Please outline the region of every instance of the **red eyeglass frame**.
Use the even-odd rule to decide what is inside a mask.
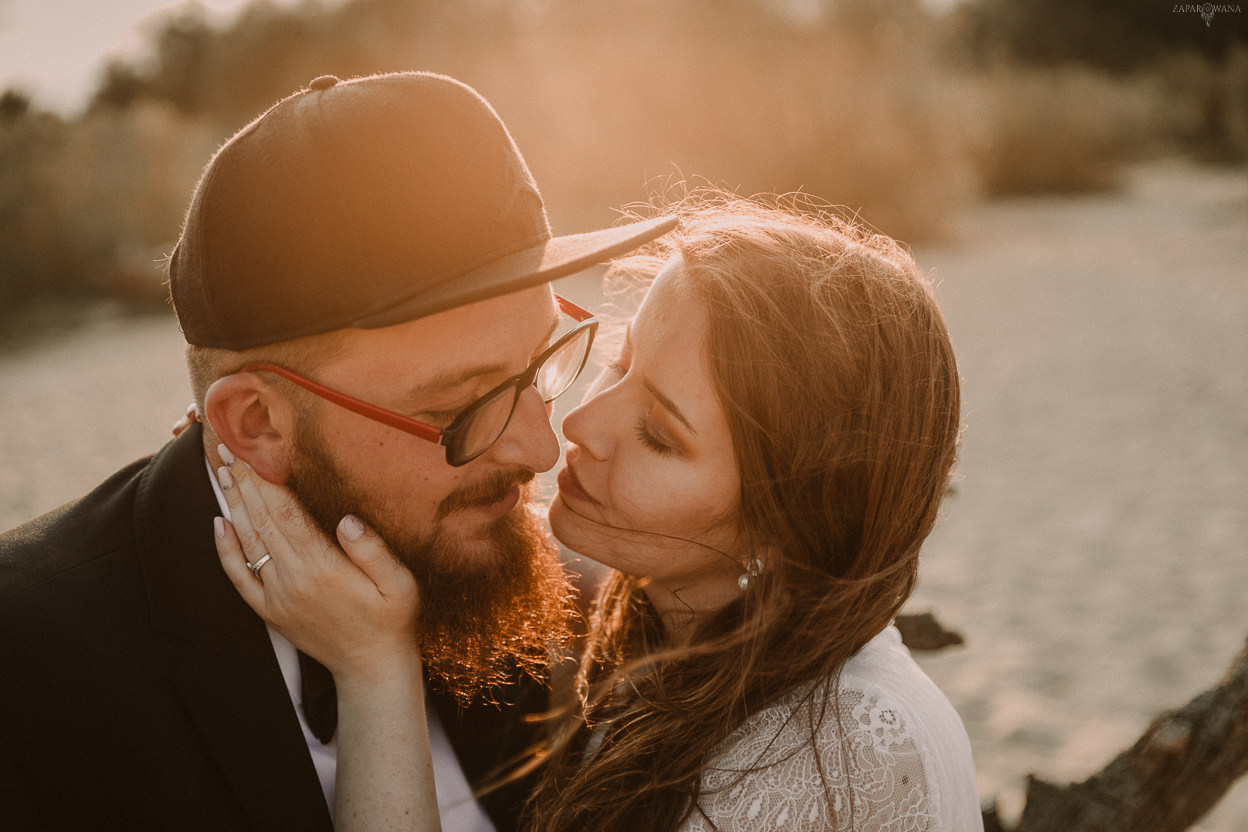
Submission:
[[[593,313],[557,294],[555,299],[561,311],[578,324],[558,339],[521,373],[500,383],[470,403],[447,428],[441,428],[369,403],[323,385],[282,366],[266,362],[254,362],[241,367],[237,372],[267,371],[272,372],[324,399],[364,417],[425,440],[447,446],[448,464],[461,465],[471,460],[455,463],[450,460],[450,442],[462,426],[461,422],[473,412],[478,403],[490,399],[501,390],[522,380],[545,361],[554,351],[573,335],[588,326],[596,327],[597,322]]]

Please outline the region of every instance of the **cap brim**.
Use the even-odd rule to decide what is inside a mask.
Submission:
[[[678,220],[673,217],[661,217],[612,228],[553,238],[539,245],[510,254],[486,265],[454,277],[437,286],[426,288],[411,298],[393,305],[384,310],[355,320],[349,325],[361,328],[375,328],[389,326],[524,289],[571,275],[626,253],[674,228]]]

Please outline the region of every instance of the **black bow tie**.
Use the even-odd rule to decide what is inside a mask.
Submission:
[[[298,655],[301,678],[301,685],[303,709],[306,720],[314,736],[324,745],[331,742],[336,731],[337,717],[336,691],[332,675],[329,670],[313,658],[299,650]]]

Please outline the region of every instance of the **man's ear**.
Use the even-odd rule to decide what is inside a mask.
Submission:
[[[292,407],[288,399],[280,395],[255,372],[245,372],[224,376],[213,383],[205,393],[205,407],[207,419],[220,440],[239,458],[245,460],[263,479],[276,484],[284,484],[289,476],[289,454],[294,438],[294,424]]]

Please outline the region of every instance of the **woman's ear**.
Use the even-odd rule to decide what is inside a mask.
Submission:
[[[280,395],[255,372],[243,372],[224,376],[213,383],[205,393],[205,407],[207,420],[220,440],[239,458],[245,460],[263,479],[276,484],[284,484],[289,476],[289,458],[294,436],[293,412],[289,400]]]

